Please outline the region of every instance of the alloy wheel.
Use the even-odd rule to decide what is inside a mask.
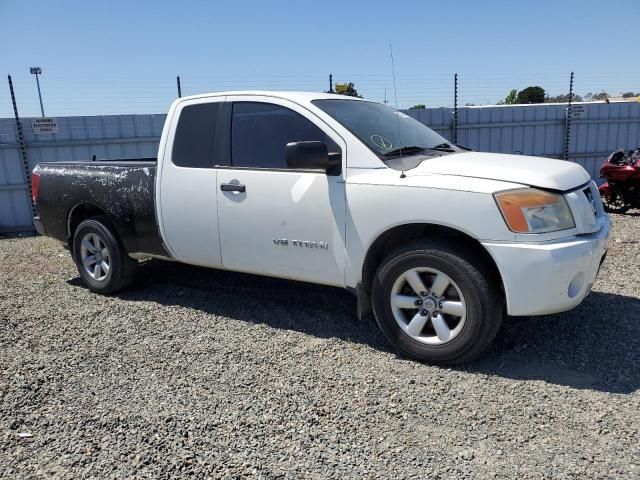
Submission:
[[[458,286],[448,275],[436,269],[423,267],[409,269],[397,278],[391,290],[390,303],[395,320],[403,331],[413,339],[419,342],[431,345],[441,345],[449,342],[458,336],[464,327],[466,316],[466,306],[464,298]]]
[[[109,251],[104,240],[97,233],[87,233],[82,239],[80,249],[80,257],[85,270],[95,281],[103,281],[109,273],[111,266]]]

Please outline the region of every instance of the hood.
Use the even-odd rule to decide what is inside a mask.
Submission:
[[[503,181],[548,189],[563,191],[569,190],[585,184],[590,180],[590,176],[583,167],[573,162],[540,157],[478,152],[465,152],[427,159],[414,169],[407,172],[407,176],[415,176],[435,174],[461,176]]]

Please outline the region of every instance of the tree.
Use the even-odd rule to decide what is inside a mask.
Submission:
[[[362,98],[362,96],[358,94],[357,90],[356,90],[353,81],[348,83],[336,83],[335,88],[335,93],[337,94],[355,97]]]
[[[589,92],[586,96],[585,94],[585,99],[593,101],[596,101],[607,100],[609,96],[609,94],[603,91],[599,92],[601,93],[594,93],[596,94]]]
[[[628,92],[626,92],[622,94],[623,99],[624,98],[631,98],[636,96],[640,96],[640,93]]]
[[[531,104],[544,103],[545,99],[545,91],[542,87],[536,86],[530,86],[518,92],[515,104]]]
[[[505,98],[503,104],[512,105],[512,104],[516,104],[517,94],[518,93],[516,89],[511,89]]]
[[[409,108],[411,109],[424,109],[426,108],[425,104],[417,104],[411,107]]]
[[[568,103],[569,99],[569,95],[568,93],[566,94],[562,94],[555,96],[547,96],[545,99],[545,103]],[[574,102],[579,102],[583,101],[583,98],[579,95],[575,94],[574,93],[571,101]]]

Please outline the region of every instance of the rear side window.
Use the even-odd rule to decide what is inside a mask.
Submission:
[[[173,145],[172,158],[173,163],[178,166],[196,168],[212,168],[214,164],[214,140],[220,102],[213,102],[186,106],[181,111],[176,131]]]
[[[303,116],[285,107],[272,104],[255,102],[238,102],[233,104],[231,144],[232,165],[242,167],[286,169],[286,143],[301,141],[321,141],[326,142],[330,152],[339,151],[339,147],[324,132]]]

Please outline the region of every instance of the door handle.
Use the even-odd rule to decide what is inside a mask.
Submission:
[[[244,192],[246,191],[246,187],[242,184],[222,183],[220,186],[221,191],[228,192]]]

